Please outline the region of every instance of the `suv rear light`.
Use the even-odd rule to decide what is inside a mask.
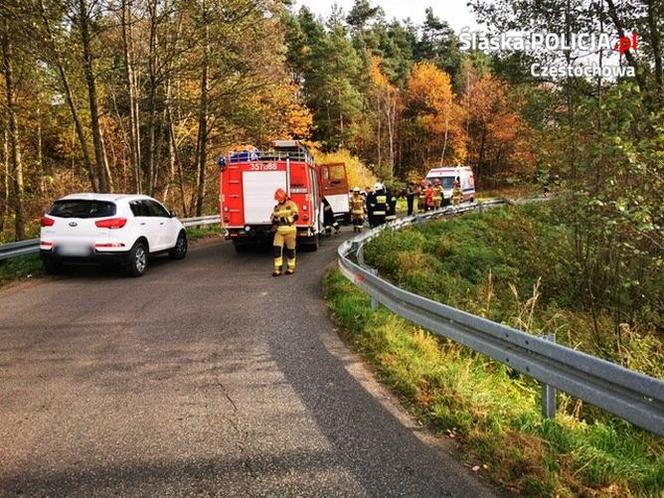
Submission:
[[[55,220],[46,216],[42,216],[40,223],[41,227],[49,227],[54,225],[55,221]]]
[[[96,245],[95,243],[95,248],[99,249],[100,248],[118,248],[125,247],[125,243],[97,243]]]
[[[100,220],[95,222],[95,225],[100,228],[119,229],[125,226],[127,222],[127,218],[112,218],[110,219]]]

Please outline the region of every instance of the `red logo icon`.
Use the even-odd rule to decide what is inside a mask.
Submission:
[[[634,31],[631,36],[621,36],[615,46],[614,49],[620,52],[620,56],[624,54],[629,50],[637,50],[639,45],[638,32]]]

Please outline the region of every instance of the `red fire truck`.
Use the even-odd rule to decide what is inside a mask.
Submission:
[[[232,153],[219,159],[220,173],[220,212],[227,239],[231,239],[237,251],[241,252],[263,240],[272,238],[271,214],[275,204],[274,193],[278,188],[283,188],[299,207],[299,219],[297,223],[298,246],[306,250],[317,250],[319,241],[319,235],[322,230],[322,189],[321,170],[317,168],[308,149],[297,141],[274,141],[272,150],[260,151],[255,149]]]

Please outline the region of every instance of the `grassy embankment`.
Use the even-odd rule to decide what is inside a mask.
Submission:
[[[35,278],[42,277],[44,274],[41,261],[38,255],[27,255],[3,261],[0,261],[0,287],[15,282]],[[187,231],[190,242],[211,236],[221,234],[221,229],[219,224],[188,228]]]
[[[331,311],[351,342],[374,365],[379,376],[398,393],[416,416],[436,430],[456,439],[466,462],[499,483],[519,493],[536,496],[664,496],[664,441],[568,396],[559,393],[559,411],[555,420],[542,420],[539,408],[540,389],[537,383],[448,340],[437,338],[383,309],[371,313],[369,300],[335,270],[326,278],[326,291]],[[592,318],[571,300],[556,272],[554,252],[560,248],[565,227],[557,223],[549,205],[501,209],[447,221],[433,222],[400,232],[387,233],[367,246],[365,256],[369,264],[379,268],[383,276],[414,292],[537,334],[556,331],[558,341],[664,379],[664,342],[645,326],[642,332],[622,328],[618,338],[608,317],[600,316],[602,336],[593,331]]]

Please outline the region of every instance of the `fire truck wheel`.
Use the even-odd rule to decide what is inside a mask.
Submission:
[[[243,254],[249,252],[252,246],[250,243],[244,242],[243,241],[233,240],[233,245],[235,249],[235,251],[239,254]]]
[[[303,238],[301,242],[301,247],[303,251],[308,252],[314,252],[318,250],[319,246],[319,235],[313,235],[315,236]]]

